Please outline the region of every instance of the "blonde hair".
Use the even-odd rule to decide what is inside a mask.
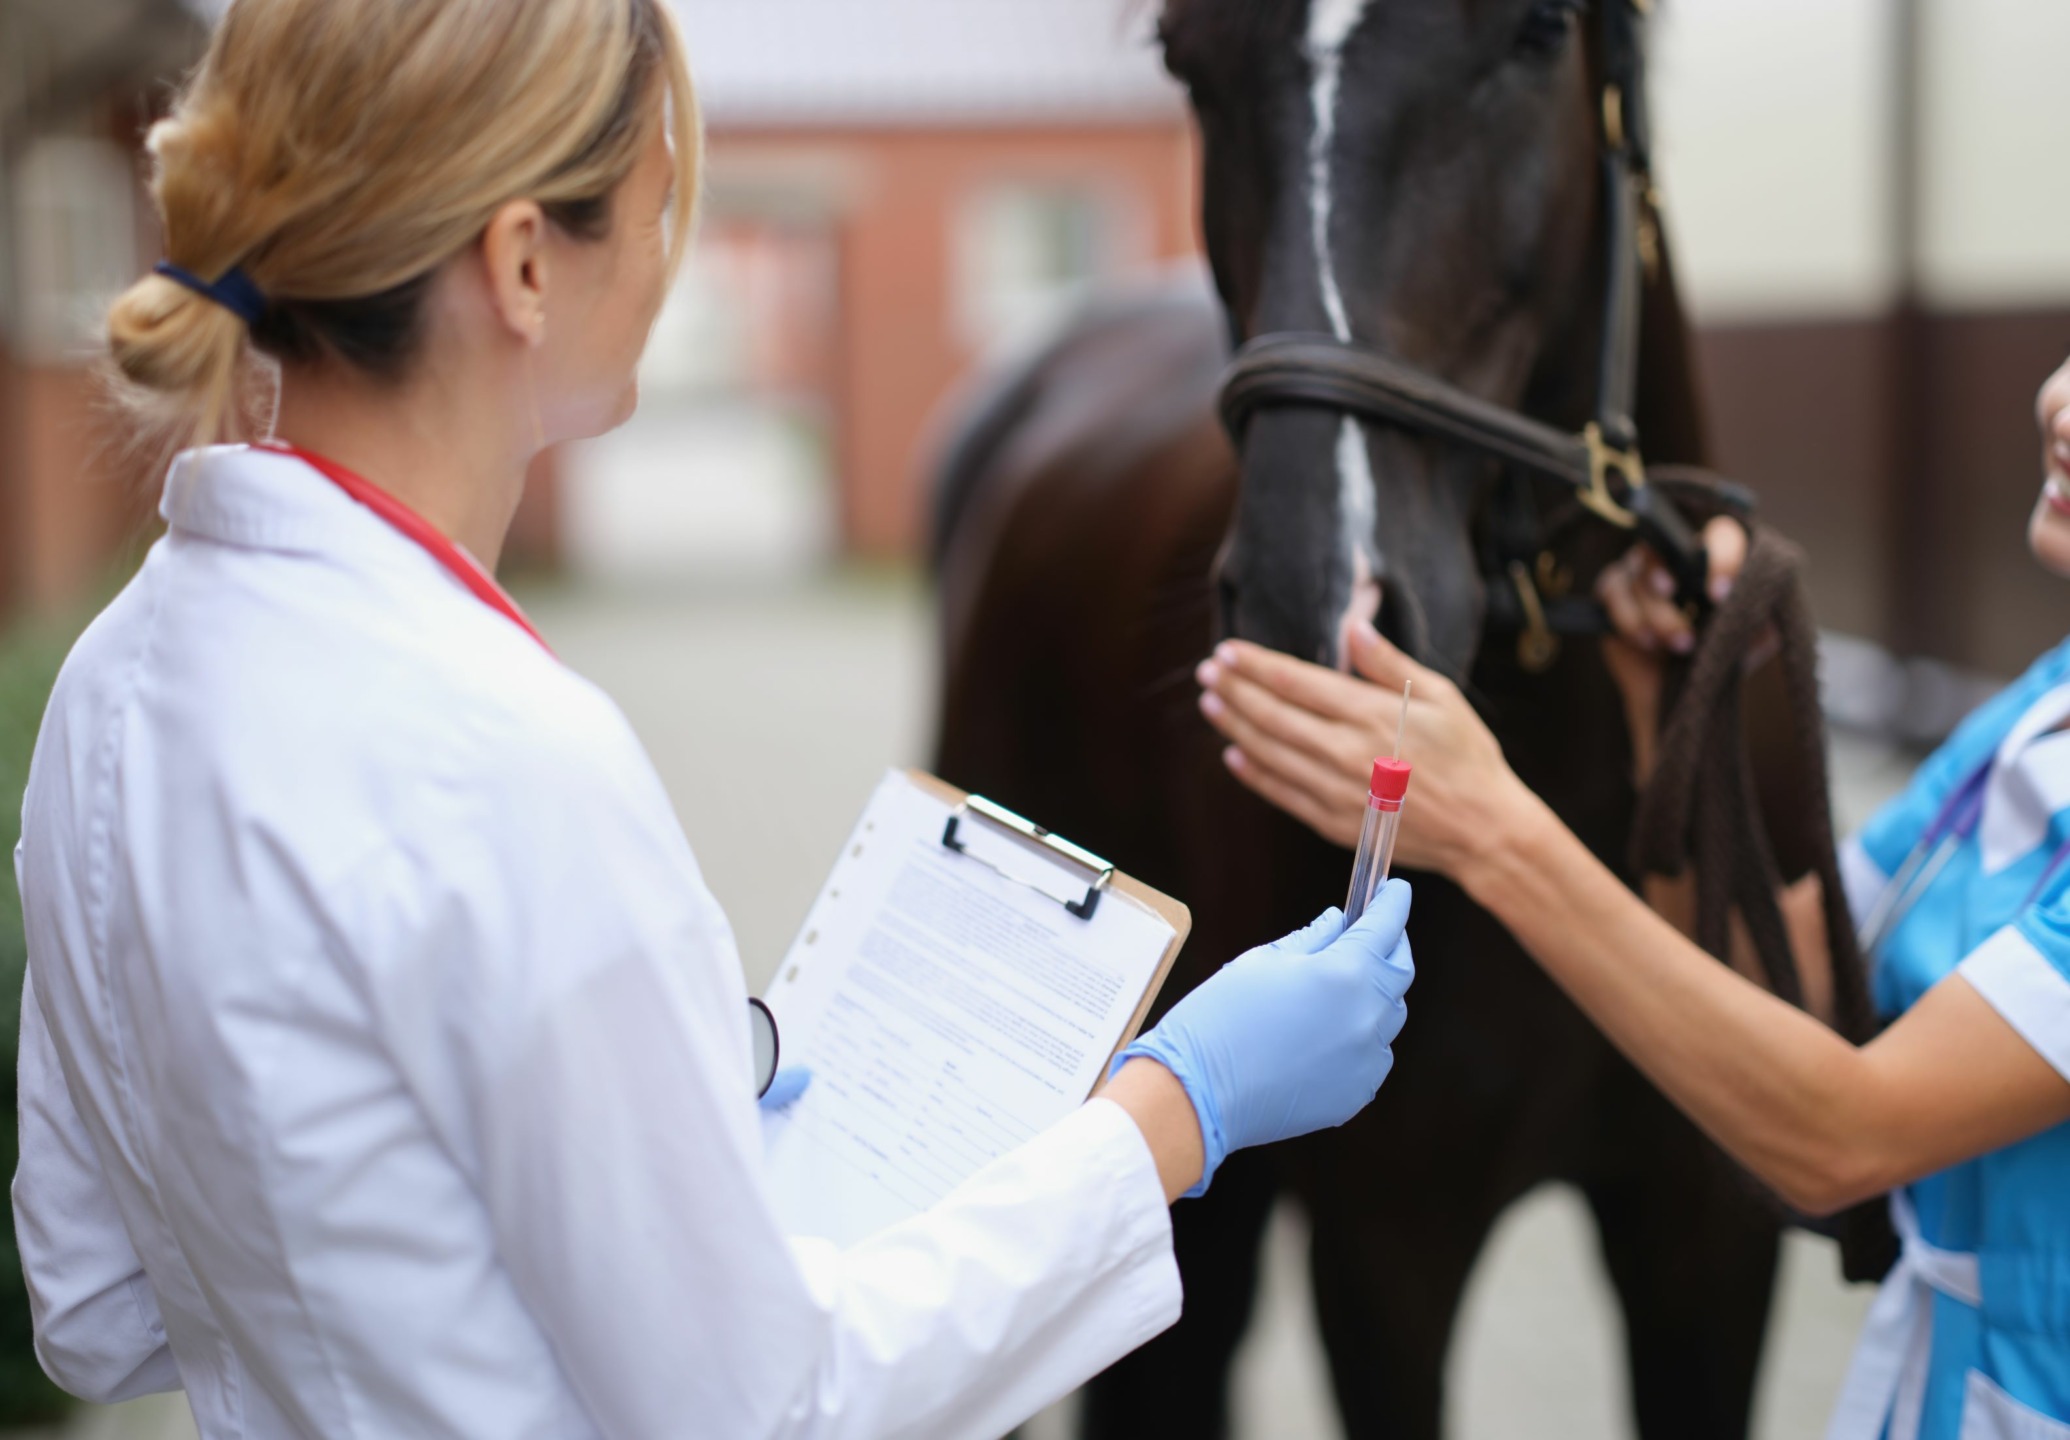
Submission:
[[[255,325],[165,275],[149,274],[116,300],[108,318],[111,354],[133,413],[178,444],[209,444],[237,433],[240,383],[251,346],[288,362],[334,357],[382,379],[400,377],[414,356],[431,278],[475,241],[503,203],[531,197],[567,232],[594,239],[608,231],[611,199],[661,122],[672,127],[676,167],[674,262],[688,238],[701,156],[698,112],[679,36],[662,0],[235,0],[171,113],[148,136],[168,260],[210,281],[240,267],[269,302]]]

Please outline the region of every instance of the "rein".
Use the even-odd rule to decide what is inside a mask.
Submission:
[[[1639,798],[1631,859],[1638,874],[1696,875],[1698,944],[1729,964],[1732,914],[1740,915],[1771,991],[1801,1008],[1803,983],[1777,899],[1783,880],[1756,791],[1744,720],[1743,677],[1771,639],[1778,641],[1798,782],[1815,797],[1827,794],[1824,724],[1817,686],[1816,646],[1799,551],[1754,517],[1751,492],[1704,471],[1675,467],[1648,474],[1634,420],[1643,278],[1658,261],[1640,22],[1651,0],[1599,0],[1602,157],[1607,211],[1606,287],[1595,418],[1576,434],[1472,395],[1440,377],[1359,343],[1323,334],[1272,333],[1242,345],[1225,374],[1220,404],[1223,421],[1238,442],[1260,409],[1291,406],[1331,410],[1458,445],[1568,493],[1573,512],[1630,533],[1661,556],[1699,633],[1695,655],[1669,668],[1658,768]],[[1569,580],[1527,490],[1513,480],[1492,526],[1499,532],[1486,582],[1490,628],[1518,632],[1518,661],[1528,673],[1543,673],[1558,659],[1561,635],[1603,634],[1611,627],[1598,603],[1565,594]],[[1872,1038],[1877,1023],[1838,872],[1829,806],[1815,804],[1813,846],[1833,971],[1836,1030],[1858,1044]],[[1896,1259],[1895,1234],[1881,1199],[1857,1205],[1834,1222],[1848,1279],[1879,1279]],[[1707,591],[1709,561],[1698,526],[1721,513],[1741,519],[1751,535],[1748,561],[1727,602],[1713,610]]]
[[[1753,523],[1748,558],[1729,598],[1709,616],[1693,657],[1668,671],[1658,764],[1638,799],[1631,842],[1632,863],[1639,874],[1695,875],[1697,944],[1730,963],[1733,915],[1740,917],[1768,988],[1786,1002],[1804,1008],[1803,982],[1778,899],[1784,880],[1763,818],[1745,727],[1743,683],[1753,660],[1772,644],[1786,694],[1795,787],[1804,794],[1820,798],[1830,794],[1824,721],[1819,695],[1817,637],[1803,583],[1803,553],[1765,524]],[[1881,1028],[1869,990],[1869,972],[1845,898],[1829,804],[1811,804],[1813,871],[1821,881],[1823,927],[1833,984],[1832,1028],[1854,1044],[1866,1044]],[[1839,1241],[1843,1276],[1853,1282],[1881,1280],[1897,1261],[1899,1244],[1885,1199],[1879,1195],[1823,1221],[1794,1215],[1795,1222]],[[1662,473],[1661,483],[1707,487],[1715,476]]]

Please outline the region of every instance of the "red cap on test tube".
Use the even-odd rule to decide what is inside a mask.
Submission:
[[[1412,765],[1399,759],[1381,758],[1374,761],[1369,794],[1369,804],[1375,808],[1392,811],[1400,810],[1410,785]]]

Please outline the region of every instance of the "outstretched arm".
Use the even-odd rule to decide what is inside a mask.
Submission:
[[[1534,796],[1499,813],[1497,838],[1459,866],[1458,879],[1473,897],[1496,914],[1621,1050],[1709,1134],[1796,1207],[1826,1214],[2070,1120],[2070,1079],[2059,1073],[1958,973],[1941,982],[1875,1042],[1857,1049],[1820,1022],[1719,964],[1631,894]]]
[[[1825,1213],[2070,1119],[2070,1082],[1960,974],[1945,980],[1872,1045],[1859,1048],[1708,956],[1628,890],[1509,769],[1494,739],[1453,684],[1374,637],[1365,672],[1386,690],[1414,680],[1408,747],[1418,762],[1417,796],[1405,821],[1402,848],[1408,863],[1447,873],[1503,922],[1614,1043],[1720,1144],[1799,1209]],[[1276,664],[1280,658],[1244,646],[1230,654],[1237,671]],[[1306,678],[1322,691],[1334,675]],[[2012,934],[1991,945],[2020,943]]]

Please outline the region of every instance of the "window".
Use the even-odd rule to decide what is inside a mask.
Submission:
[[[135,182],[127,155],[111,142],[77,137],[52,137],[37,141],[28,151],[17,177],[15,216],[19,236],[17,284],[21,345],[25,356],[42,361],[83,360],[98,352],[102,342],[106,310],[114,297],[134,282],[140,267],[135,216]]]
[[[714,203],[657,322],[641,368],[642,408],[626,427],[573,448],[563,498],[570,560],[591,576],[667,581],[685,575],[767,576],[803,570],[819,562],[834,545],[831,410],[838,303],[838,241],[830,226],[804,218],[733,213]]]
[[[1137,258],[1126,197],[1106,189],[1071,183],[1015,183],[990,186],[970,196],[958,217],[955,241],[955,317],[962,340],[977,350],[992,350],[1018,341],[1056,322],[1093,282],[1112,278]]]

